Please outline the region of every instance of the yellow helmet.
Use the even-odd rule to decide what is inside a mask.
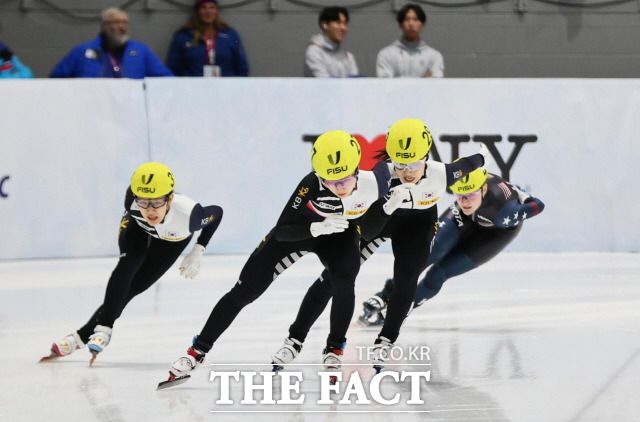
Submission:
[[[481,188],[485,183],[488,177],[487,170],[482,167],[471,172],[457,181],[457,182],[450,186],[450,188],[453,193],[464,194],[472,192],[477,190]]]
[[[157,162],[149,162],[138,167],[133,174],[131,180],[131,189],[135,196],[146,198],[155,198],[169,195],[173,190],[175,182],[172,171],[165,165]]]
[[[356,172],[361,158],[361,151],[360,146],[356,139],[347,132],[338,130],[324,133],[318,137],[313,146],[311,158],[312,162],[312,166],[317,175],[326,180],[337,180],[348,176]]]
[[[417,161],[426,156],[432,147],[433,140],[429,130],[425,124],[420,119],[404,119],[394,123],[387,134],[386,143],[386,150],[391,160],[400,163],[409,163]]]

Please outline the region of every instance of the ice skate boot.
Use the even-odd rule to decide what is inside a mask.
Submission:
[[[72,353],[76,350],[82,349],[85,345],[76,331],[55,342],[51,345],[50,355],[40,358],[40,363],[51,359],[66,356]]]
[[[377,374],[384,368],[386,362],[389,358],[390,349],[394,346],[387,338],[380,336],[375,340],[372,350],[372,355],[371,362]]]
[[[341,368],[341,358],[343,354],[344,343],[342,348],[338,348],[332,347],[327,346],[323,351],[323,362],[325,371],[334,371],[338,372]],[[334,386],[337,381],[337,376],[330,376],[330,384]]]
[[[169,372],[169,376],[167,380],[159,383],[157,388],[158,390],[181,384],[187,381],[191,376],[189,373],[195,370],[199,365],[203,363],[206,354],[192,347],[187,350],[187,355],[178,359],[173,363]]]
[[[89,341],[87,345],[91,352],[92,356],[89,363],[92,365],[97,357],[98,353],[102,352],[107,345],[109,344],[112,332],[112,328],[105,326],[101,325],[97,325],[94,329],[94,333],[89,337]]]
[[[382,313],[386,308],[386,303],[384,299],[377,295],[375,295],[363,302],[363,313],[358,319],[359,323],[364,326],[371,326],[382,325],[384,322],[384,317]]]
[[[277,372],[283,369],[285,367],[283,365],[291,363],[299,354],[303,346],[301,342],[294,338],[289,338],[285,339],[283,346],[273,354],[272,359],[271,357],[274,372]]]

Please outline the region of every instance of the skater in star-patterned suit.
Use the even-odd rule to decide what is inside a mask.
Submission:
[[[489,261],[501,252],[520,232],[526,219],[533,217],[542,212],[545,206],[543,202],[523,192],[500,177],[483,169],[478,169],[452,187],[456,200],[438,220],[439,225],[432,252],[424,267],[429,268],[424,278],[418,283],[413,307],[419,306],[436,295],[448,279],[466,273]],[[394,288],[394,279],[388,279],[383,290],[365,302],[365,318],[377,314],[386,307],[386,303]],[[377,318],[373,323],[380,323],[381,318]]]

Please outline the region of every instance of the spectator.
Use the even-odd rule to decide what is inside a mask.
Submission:
[[[141,42],[129,39],[128,15],[123,10],[116,8],[106,8],[101,15],[101,31],[97,38],[74,47],[55,67],[49,76],[53,78],[124,78],[141,79],[148,76],[172,76],[171,72],[151,50],[151,49]]]
[[[186,24],[174,34],[168,51],[166,63],[176,76],[202,76],[206,74],[216,73],[220,76],[249,76],[249,69],[247,59],[241,40],[237,32],[226,24],[220,17],[220,11],[217,0],[196,0],[191,15]]]
[[[398,11],[396,18],[402,32],[402,37],[383,49],[378,53],[376,65],[376,77],[444,77],[444,62],[441,53],[426,44],[420,37],[420,33],[425,26],[428,17],[418,4],[407,4]]]
[[[21,63],[21,62],[6,45],[0,42],[0,79],[9,78],[34,78],[30,68]],[[0,33],[2,30],[2,26],[0,21]]]
[[[305,54],[304,76],[309,77],[355,77],[360,76],[356,62],[352,54],[341,48],[341,44],[344,40],[348,31],[349,17],[347,9],[343,7],[328,7],[321,10],[318,20],[322,33],[312,36]]]

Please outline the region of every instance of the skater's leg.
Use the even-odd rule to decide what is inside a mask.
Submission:
[[[105,303],[110,297],[110,310],[117,309],[116,304],[121,296],[126,296],[133,277],[138,268],[142,265],[146,252],[148,240],[148,235],[132,221],[129,216],[125,214],[120,223],[120,230],[118,240],[120,251],[120,257],[107,285],[105,296]],[[99,319],[105,309],[104,302],[97,309],[86,324],[74,333],[70,334],[61,340],[53,344],[52,349],[58,348],[65,353],[69,348],[68,354],[88,343],[91,336],[94,332],[95,326],[100,325]],[[67,347],[72,339],[78,347]]]
[[[206,353],[210,350],[214,343],[231,324],[242,309],[262,295],[276,278],[281,273],[306,253],[308,249],[312,249],[312,242],[280,242],[271,237],[257,248],[247,261],[242,270],[238,281],[231,290],[220,299],[213,309],[208,319],[193,345],[200,351]]]
[[[271,360],[275,372],[283,369],[285,364],[289,364],[295,359],[302,349],[306,337],[311,327],[322,313],[331,298],[331,284],[328,271],[324,270],[319,278],[314,282],[305,295],[298,311],[296,318],[289,329],[289,336],[284,340],[284,344],[272,355]]]
[[[296,319],[289,329],[289,337],[304,342],[309,331],[312,326],[325,309],[332,295],[332,284],[330,278],[329,272],[325,269],[320,276],[309,289],[304,297],[298,312]],[[360,266],[369,258],[370,258],[387,238],[380,237],[370,241],[360,240],[359,244],[360,254]]]
[[[455,250],[430,267],[426,274],[417,286],[414,307],[418,307],[428,300],[438,294],[441,289],[444,282],[451,277],[464,273],[476,268],[475,263],[465,254],[458,250]]]
[[[191,237],[178,242],[170,242],[152,238],[149,246],[147,255],[142,265],[136,273],[131,283],[131,285],[123,306],[115,315],[116,320],[120,317],[125,308],[132,299],[145,291],[154,284],[167,272],[180,256],[191,240]]]
[[[150,239],[149,235],[140,228],[135,222],[128,220],[125,227],[121,229],[119,239],[120,256],[117,264],[108,282],[103,303],[98,312],[95,313],[96,319],[96,325],[101,325],[112,327],[116,318],[121,312],[127,300],[133,279],[135,275],[144,262],[147,256]]]
[[[477,227],[467,230],[464,241],[457,244],[455,248],[431,266],[424,277],[420,282],[416,290],[416,296],[413,307],[419,306],[439,293],[445,281],[451,278],[468,272],[489,261],[498,254],[516,237],[520,230],[508,231],[492,231]]]
[[[332,288],[332,300],[330,318],[330,333],[327,339],[327,347],[332,348],[342,348],[346,340],[346,333],[354,312],[355,298],[354,288],[355,280],[359,271],[360,255],[358,236],[355,228],[351,227],[344,232],[332,235],[330,240],[319,243],[316,251],[326,269],[329,271]]]
[[[176,360],[172,365],[168,382],[175,380],[182,380],[202,362],[214,343],[226,330],[244,307],[261,296],[278,276],[312,248],[314,242],[280,242],[268,235],[248,259],[243,268],[238,281],[231,290],[220,299],[213,309],[200,334],[195,337],[192,345],[187,351],[187,355]]]
[[[289,337],[297,340],[301,343],[305,341],[307,335],[311,327],[322,313],[331,299],[332,293],[332,287],[329,272],[325,269],[320,276],[312,285],[308,290],[304,297],[295,320],[289,329]]]
[[[401,217],[396,220],[392,236],[392,248],[394,256],[394,287],[388,303],[387,314],[380,335],[392,343],[397,339],[401,326],[411,309],[415,296],[416,285],[424,263],[428,258],[430,252],[431,242],[435,234],[435,223],[437,218],[436,209],[432,211],[412,216]]]
[[[134,297],[146,290],[152,285],[172,266],[189,243],[190,238],[179,242],[168,242],[152,238],[146,258],[132,279],[129,291],[125,300],[123,308],[114,313],[114,321],[119,318],[124,308],[130,301]],[[108,325],[109,323],[104,317],[100,317],[103,306],[102,304],[94,313],[84,326],[77,331],[84,343],[88,342],[89,336],[93,334],[94,329],[96,325]]]
[[[114,322],[121,314],[127,303],[138,294],[145,290],[154,283],[170,268],[189,242],[190,238],[177,242],[169,242],[154,238],[149,238],[145,247],[146,251],[143,261],[136,270],[133,277],[127,277],[128,287],[117,282],[118,278],[112,277],[105,296],[105,302],[97,316],[97,323],[87,345],[94,356],[90,362],[91,364],[95,358],[96,354],[101,352],[110,342]],[[121,291],[114,291],[116,286],[120,287]]]

